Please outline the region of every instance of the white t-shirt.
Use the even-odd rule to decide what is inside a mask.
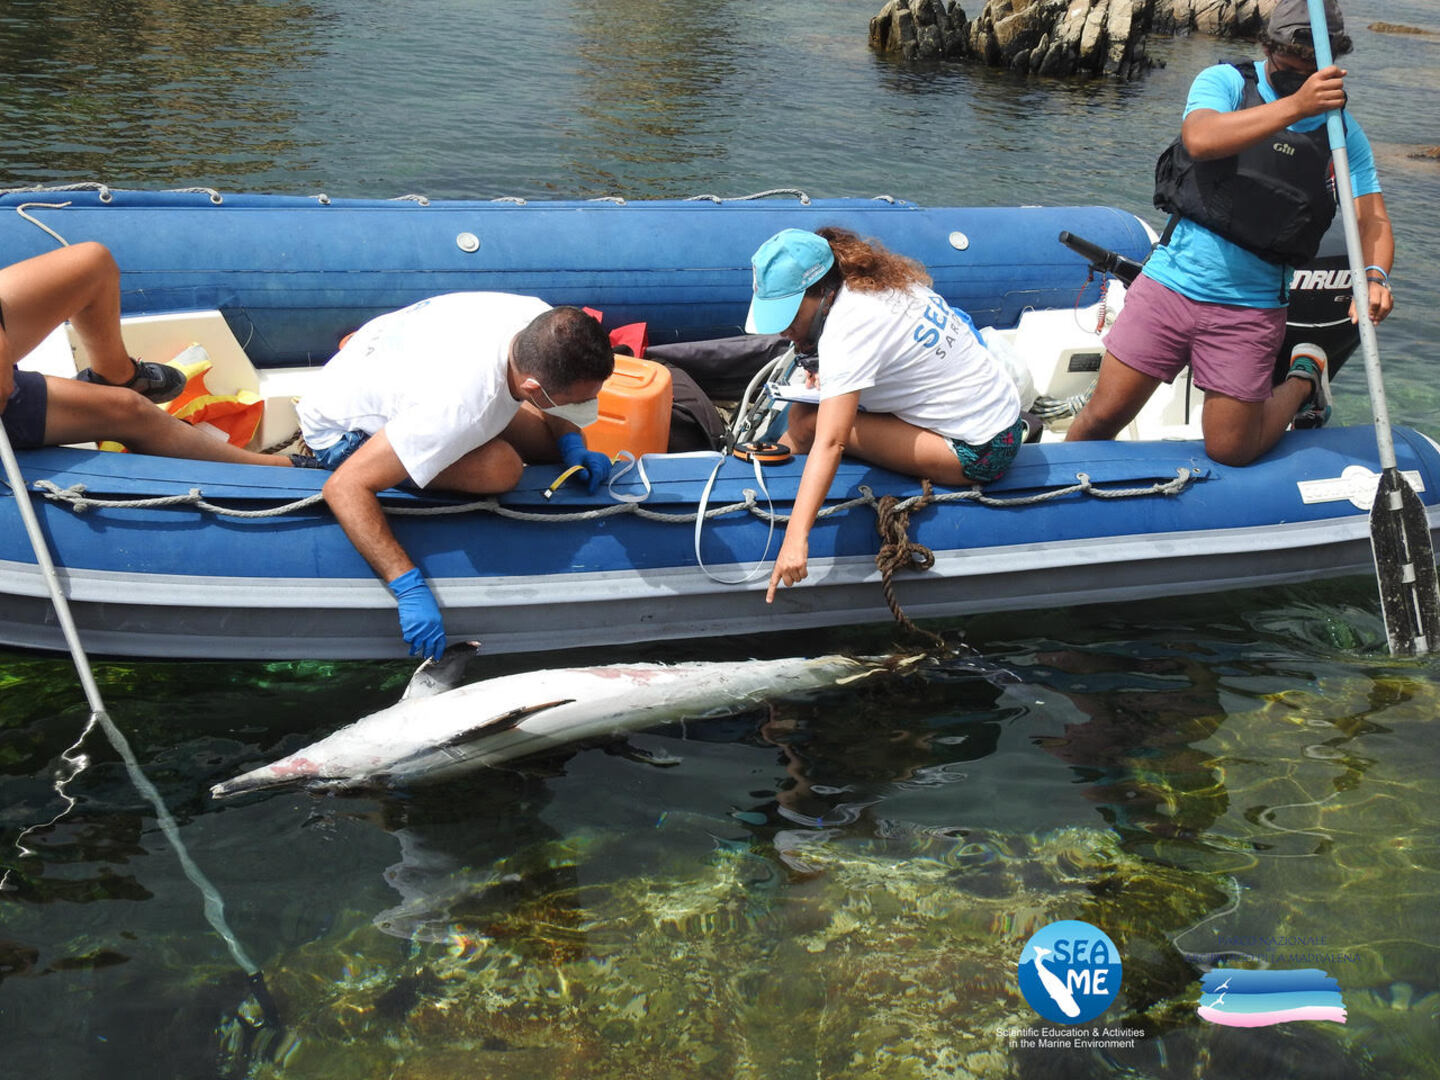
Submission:
[[[1013,425],[1020,414],[1019,394],[1011,378],[980,342],[969,318],[951,308],[936,292],[917,284],[906,291],[858,292],[842,285],[828,316],[818,343],[820,396],[822,400],[860,390],[859,404],[869,412],[892,414],[915,426],[980,446]]]
[[[465,292],[434,297],[367,322],[325,366],[315,389],[303,396],[296,407],[306,442],[315,449],[326,449],[351,429],[373,434],[384,428],[391,444],[413,482],[422,487],[465,454],[502,434],[522,404],[511,396],[506,379],[508,353],[513,337],[550,306],[537,298],[490,292]]]

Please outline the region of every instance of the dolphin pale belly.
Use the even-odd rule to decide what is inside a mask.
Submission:
[[[666,722],[740,711],[784,694],[833,686],[886,669],[886,664],[832,655],[811,659],[630,665],[556,669],[508,675],[449,689],[449,677],[461,667],[448,657],[439,666],[423,665],[400,701],[282,759],[211,788],[216,799],[283,785],[312,785],[340,788],[392,783],[408,785],[443,780],[486,765],[493,765],[561,746],[641,730]]]

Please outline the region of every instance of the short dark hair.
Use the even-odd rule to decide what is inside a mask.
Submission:
[[[579,382],[605,381],[614,371],[614,355],[609,339],[599,322],[579,308],[562,305],[543,312],[515,336],[513,354],[516,367],[524,374],[536,377],[549,392],[562,392]]]

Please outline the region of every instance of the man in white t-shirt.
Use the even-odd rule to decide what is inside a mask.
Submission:
[[[319,466],[335,471],[323,488],[326,500],[351,541],[397,597],[402,632],[412,654],[437,658],[445,649],[443,622],[428,585],[389,527],[377,494],[399,483],[476,494],[496,494],[515,487],[526,461],[560,460],[585,468],[593,492],[610,472],[607,456],[587,450],[579,429],[596,419],[598,394],[614,363],[609,340],[597,321],[575,307],[552,308],[537,298],[475,291],[437,296],[375,319],[361,327],[325,367],[318,385],[297,403],[302,432]]]

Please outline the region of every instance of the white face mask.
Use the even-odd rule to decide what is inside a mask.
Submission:
[[[582,402],[564,405],[555,404],[553,396],[537,380],[536,385],[540,393],[552,403],[549,407],[539,406],[535,403],[545,413],[565,420],[581,428],[591,425],[598,419],[598,398],[593,398]]]
[[[589,426],[598,420],[598,398],[592,398],[587,401],[568,405],[558,405],[543,409],[545,413],[561,418],[581,428]]]

